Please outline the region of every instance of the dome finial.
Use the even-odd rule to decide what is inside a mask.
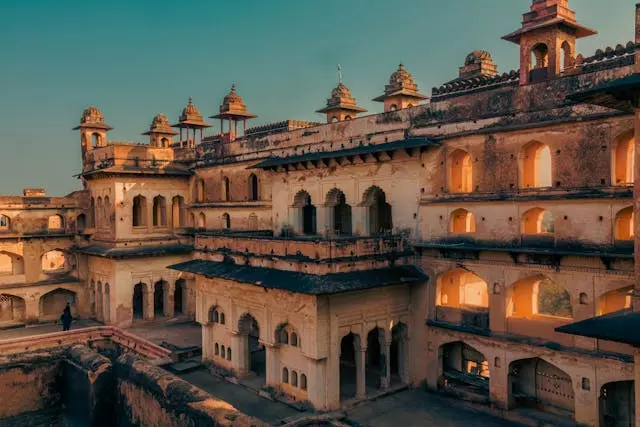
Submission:
[[[342,68],[340,64],[337,65],[338,77],[338,83],[341,84],[342,84]]]
[[[192,96],[189,96],[188,104],[189,102],[189,104],[193,104],[192,99],[193,99]]]

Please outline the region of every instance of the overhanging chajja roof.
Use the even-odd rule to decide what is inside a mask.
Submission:
[[[334,159],[345,158],[350,159],[367,154],[386,153],[391,154],[397,150],[406,150],[409,152],[414,149],[418,149],[422,150],[427,147],[435,147],[440,145],[439,142],[423,137],[412,137],[396,141],[379,144],[362,145],[357,147],[327,152],[317,152],[285,157],[271,157],[249,168],[265,169],[274,168],[280,166],[290,165],[298,163],[315,162],[325,162]]]
[[[603,83],[586,90],[569,95],[567,98],[572,101],[580,102],[597,105],[628,112],[632,112],[638,107],[640,98],[640,73],[635,73],[625,77]]]
[[[299,293],[314,295],[324,295],[396,285],[415,283],[425,281],[428,277],[414,266],[404,265],[372,270],[357,271],[319,275],[298,272],[203,260],[194,260],[169,266],[170,269],[201,275],[210,278],[217,278]]]
[[[559,332],[575,335],[601,339],[628,344],[636,346],[640,346],[640,335],[638,332],[640,329],[640,312],[635,312],[627,309],[569,324],[554,329]]]

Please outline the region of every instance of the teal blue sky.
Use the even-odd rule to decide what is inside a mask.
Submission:
[[[337,80],[336,64],[342,64],[345,81],[360,104],[374,113],[383,107],[370,99],[380,94],[390,74],[402,60],[422,90],[429,95],[431,88],[455,77],[467,54],[476,48],[490,51],[501,72],[518,68],[518,47],[499,38],[520,26],[522,15],[529,8],[530,0],[323,0],[166,1],[122,0],[97,1],[2,0],[0,10],[0,194],[18,194],[26,186],[45,186],[51,195],[62,195],[81,187],[74,175],[81,169],[79,137],[71,128],[77,124],[83,109],[90,104],[99,107],[114,130],[109,133],[110,140],[146,141],[141,134],[160,111],[174,121],[191,95],[203,115],[212,115],[234,81],[250,110],[260,116],[252,125],[287,119],[323,120],[314,111],[323,106]],[[598,35],[579,41],[578,52],[591,56],[596,49],[633,39],[635,0],[570,0],[580,22],[599,31]]]

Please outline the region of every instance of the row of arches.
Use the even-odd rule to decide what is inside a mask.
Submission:
[[[553,214],[549,211],[540,207],[536,207],[528,210],[522,214],[520,225],[520,231],[522,235],[553,235],[555,232],[555,220]],[[613,228],[613,235],[615,240],[633,240],[634,236],[634,216],[633,207],[630,206],[620,210],[616,213]],[[462,207],[451,212],[449,222],[449,231],[452,233],[476,233],[476,218],[472,212]]]
[[[252,173],[247,177],[247,194],[244,200],[255,201],[260,200],[259,182],[256,174]],[[195,185],[195,200],[200,203],[207,202],[205,181],[201,178],[197,178]],[[230,183],[231,183],[230,179],[226,176],[221,179],[220,201],[231,201]]]
[[[135,284],[133,290],[132,310],[133,318],[153,319],[156,317],[180,315],[187,314],[187,306],[188,292],[186,280],[182,279],[177,279],[172,287],[167,281],[163,280],[156,281],[153,286],[149,286],[143,282]]]
[[[158,228],[164,228],[168,227],[167,210],[166,198],[161,195],[157,195],[152,199],[151,222],[152,226]],[[142,195],[138,195],[133,198],[132,211],[132,227],[148,227],[149,223],[148,218],[148,214],[147,198]],[[172,222],[170,227],[175,228],[183,228],[185,225],[185,209],[184,198],[181,196],[173,196],[171,203]]]
[[[306,190],[301,190],[295,195],[292,207],[293,215],[292,221],[296,230],[299,234],[314,235],[323,227],[328,233],[336,235],[350,235],[354,233],[352,207],[347,201],[345,194],[339,188],[333,188],[327,194],[323,205],[321,205],[325,210],[325,224],[318,224],[317,208],[313,203],[310,195]],[[378,186],[371,186],[363,194],[362,201],[358,206],[361,210],[362,220],[365,229],[363,235],[386,233],[393,231],[392,207],[387,201],[386,193]]]
[[[232,352],[231,347],[225,347],[225,345],[219,345],[219,343],[215,343],[214,350],[214,352],[215,356],[219,356],[223,359],[230,361],[232,360]]]
[[[55,214],[48,217],[46,221],[46,227],[47,231],[58,232],[65,230],[65,220],[63,216],[59,214]],[[0,232],[8,232],[12,231],[12,222],[10,218],[6,215],[0,215]],[[77,225],[78,230],[80,231],[85,227],[81,227],[78,220]],[[81,218],[84,219],[84,214],[80,214],[77,218]]]
[[[300,374],[300,381],[298,384],[298,372],[292,369],[290,372],[288,368],[283,367],[282,372],[282,383],[289,384],[293,387],[298,387],[302,390],[307,390],[307,378],[305,374]]]
[[[55,249],[42,253],[40,260],[41,273],[50,276],[67,274],[75,269],[76,264],[75,257],[59,249]],[[25,269],[24,256],[6,251],[0,251],[0,276],[12,276],[25,274]]]
[[[537,316],[549,316],[569,319],[573,318],[574,309],[571,296],[568,291],[559,284],[544,275],[538,274],[519,279],[507,287],[505,312],[507,317],[531,318]],[[474,309],[489,308],[489,294],[488,283],[477,275],[463,268],[459,268],[440,274],[437,279],[435,302],[436,307],[447,307],[463,309]],[[630,308],[633,285],[627,285],[598,295],[595,308],[596,316]],[[589,304],[589,298],[586,293],[580,293],[574,301],[580,304]],[[501,290],[499,285],[494,284],[492,294],[500,294]]]
[[[548,145],[538,141],[530,141],[521,148],[518,158],[518,188],[544,188],[553,186],[553,165],[551,151]],[[634,181],[634,142],[633,131],[627,131],[615,139],[611,162],[611,179],[613,185],[631,185]],[[456,149],[447,156],[447,173],[448,191],[452,193],[466,193],[474,191],[474,172],[473,161],[470,153],[462,149]]]
[[[18,323],[26,321],[28,317],[36,318],[40,321],[44,321],[57,320],[62,313],[66,305],[70,305],[72,315],[76,317],[78,313],[76,301],[76,293],[70,290],[62,288],[57,288],[46,293],[39,298],[37,313],[27,313],[27,305],[25,299],[16,295],[5,293],[0,293],[0,324],[13,323]]]
[[[575,384],[570,374],[552,363],[540,357],[533,357],[511,361],[508,366],[508,409],[526,408],[574,419],[575,413],[575,397],[578,387],[588,391],[591,386],[590,378],[582,378],[579,384]],[[502,362],[498,356],[489,361],[482,352],[462,340],[441,345],[438,350],[439,377],[437,383],[438,389],[459,395],[463,391],[466,395],[485,396],[485,402],[489,402],[491,370],[495,368],[501,369]],[[598,404],[600,426],[623,426],[633,425],[634,403],[634,381],[613,381],[600,386]]]

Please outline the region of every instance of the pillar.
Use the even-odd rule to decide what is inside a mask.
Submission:
[[[352,208],[352,219],[354,226],[353,230],[354,234],[361,236],[366,236],[370,235],[369,224],[369,211],[368,207],[364,206],[356,206]]]
[[[408,358],[408,350],[409,346],[407,341],[409,340],[407,331],[402,331],[402,335],[398,342],[398,372],[400,377],[401,383],[405,384],[409,384]]]
[[[265,381],[267,385],[273,385],[277,384],[281,382],[280,366],[279,347],[269,344],[265,344],[265,371],[266,377]]]
[[[509,405],[509,391],[510,387],[509,380],[509,365],[505,351],[491,355],[486,355],[490,371],[490,401],[491,405],[501,409],[508,409]]]
[[[143,319],[148,320],[154,320],[154,295],[152,291],[145,287],[143,291]]]
[[[359,346],[354,342],[355,353],[356,369],[356,398],[364,398],[366,395],[366,346]]]
[[[168,282],[167,283],[163,293],[164,301],[163,314],[168,317],[173,317],[175,308],[174,305],[174,297],[176,289],[175,288],[175,281],[173,284]]]
[[[244,376],[249,373],[250,360],[250,356],[247,335],[242,335],[236,332],[232,337],[232,346],[233,350],[232,357],[233,358],[232,362],[236,369],[238,376]]]
[[[25,298],[25,304],[24,321],[27,323],[37,322],[39,315],[39,300],[29,299]]]
[[[316,209],[317,220],[316,229],[317,234],[326,237],[333,233],[333,229],[334,221],[333,222],[334,211],[333,207],[322,206],[318,206]]]
[[[390,373],[390,356],[391,352],[390,350],[391,342],[386,340],[381,348],[381,357],[382,364],[381,379],[381,385],[383,390],[387,390],[391,384]]]
[[[289,207],[289,221],[295,234],[299,235],[303,234],[303,215],[302,208],[296,207]]]

